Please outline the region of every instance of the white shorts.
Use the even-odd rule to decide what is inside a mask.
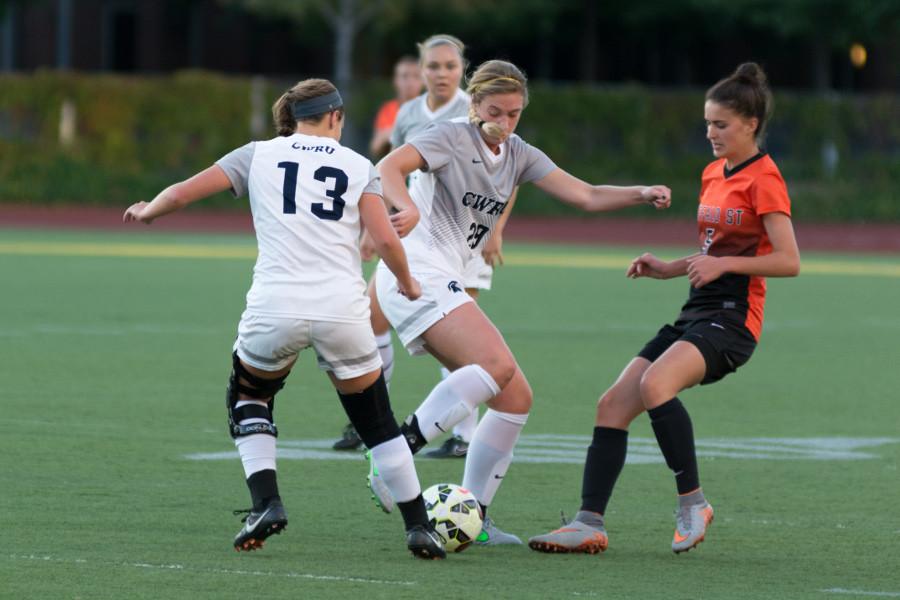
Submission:
[[[312,346],[316,352],[319,369],[332,372],[338,379],[345,380],[378,370],[382,364],[370,322],[366,321],[350,323],[319,321],[291,318],[256,315],[245,311],[242,315],[234,348],[241,360],[252,366],[265,371],[278,371],[288,366],[303,349]]]
[[[490,290],[492,281],[493,268],[487,264],[480,253],[479,253],[469,262],[463,274],[465,288],[469,289]]]
[[[464,283],[450,275],[430,273],[412,273],[421,285],[422,296],[413,302],[398,293],[397,280],[383,262],[379,262],[376,274],[376,292],[381,309],[397,333],[401,341],[411,355],[425,354],[424,341],[421,336],[424,332],[452,311],[462,305],[473,300],[465,290]]]

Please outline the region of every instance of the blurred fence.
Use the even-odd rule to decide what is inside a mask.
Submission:
[[[290,83],[225,77],[203,72],[183,72],[173,76],[133,78],[41,72],[29,76],[0,76],[0,202],[115,204],[150,198],[162,188],[207,166],[232,149],[248,141],[271,136],[269,106]],[[598,87],[558,86],[536,83],[531,86],[531,101],[517,133],[542,149],[563,168],[593,183],[665,183],[673,187],[676,202],[669,214],[690,215],[695,211],[700,172],[712,157],[705,138],[702,90],[663,90],[640,87]],[[798,220],[900,221],[900,97],[894,95],[860,96],[793,94],[776,92],[776,108],[766,144],[787,179]],[[380,103],[391,95],[387,81],[360,82],[349,92],[347,145],[364,151],[372,117]],[[524,187],[516,213],[537,214],[574,214],[571,210],[542,195],[535,187]],[[213,205],[234,205],[235,201],[223,195]]]

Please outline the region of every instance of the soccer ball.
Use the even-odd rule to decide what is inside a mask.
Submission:
[[[480,506],[471,492],[457,485],[449,483],[440,483],[432,486],[423,492],[424,501],[431,524],[444,542],[444,546],[447,551],[460,552],[466,549],[480,533],[482,528],[482,516]]]

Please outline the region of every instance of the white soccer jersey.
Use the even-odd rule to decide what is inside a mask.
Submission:
[[[427,103],[427,92],[404,103],[399,109],[391,135],[391,143],[394,149],[402,145],[434,123],[461,117],[468,116],[470,101],[470,96],[461,89],[457,89],[455,96],[445,105],[434,111],[429,109]]]
[[[427,103],[427,92],[403,104],[399,110],[391,136],[391,141],[393,148],[397,148],[424,131],[433,123],[457,119],[467,120],[470,103],[470,96],[461,89],[457,89],[455,96],[446,104],[435,111],[429,109]],[[431,177],[418,170],[410,174],[408,180],[408,187],[411,198],[421,211],[430,201],[433,191],[433,181]]]
[[[380,178],[369,160],[330,138],[294,134],[265,141],[253,142],[231,152],[217,162],[229,178],[236,198],[248,191],[259,250],[251,288],[247,295],[247,310],[255,314],[340,322],[368,321],[369,303],[362,274],[359,248],[360,228],[359,199],[364,192],[382,195]]]
[[[558,167],[540,150],[530,145],[514,134],[500,146],[500,155],[494,155],[483,141],[478,127],[467,122],[442,122],[434,125],[408,142],[419,152],[427,164],[427,173],[432,177],[434,188],[430,201],[420,202],[420,222],[403,241],[411,267],[414,271],[462,275],[470,261],[480,253],[515,188],[520,184],[541,179]]]

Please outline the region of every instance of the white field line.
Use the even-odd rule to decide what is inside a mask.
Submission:
[[[828,589],[818,590],[823,593],[860,596],[875,597],[881,597],[900,598],[900,592],[869,591],[861,590],[853,590],[841,588],[830,588]]]
[[[90,566],[135,568],[165,571],[179,571],[193,573],[202,573],[247,576],[291,578],[346,583],[357,583],[406,586],[418,585],[418,582],[398,580],[383,580],[358,577],[316,574],[312,573],[229,569],[195,567],[179,564],[159,564],[139,562],[118,562],[90,561],[83,559],[67,559],[43,555],[16,555],[7,555],[9,559],[14,560],[43,561],[64,564],[81,564]]]
[[[124,243],[59,242],[0,242],[0,255],[109,257],[132,258],[166,258],[248,260],[256,258],[257,252],[256,247],[245,245]],[[514,251],[505,255],[505,264],[509,266],[588,269],[625,270],[634,255],[598,253],[551,253],[520,251]],[[844,275],[886,277],[895,278],[900,277],[900,264],[889,262],[871,262],[818,259],[803,260],[802,270],[805,275]]]
[[[879,458],[878,454],[861,450],[900,442],[900,438],[881,437],[875,438],[832,438],[722,438],[700,439],[696,441],[697,455],[702,458],[749,460],[862,460]],[[514,461],[521,463],[552,464],[583,464],[590,439],[585,436],[545,434],[522,435],[515,449]],[[285,440],[279,443],[278,458],[298,460],[362,460],[362,453],[337,452],[329,449],[334,440],[326,439],[309,440]],[[664,462],[655,439],[636,437],[629,439],[627,462],[631,464],[660,464]],[[234,460],[239,456],[235,450],[188,454],[184,457],[191,460]]]

